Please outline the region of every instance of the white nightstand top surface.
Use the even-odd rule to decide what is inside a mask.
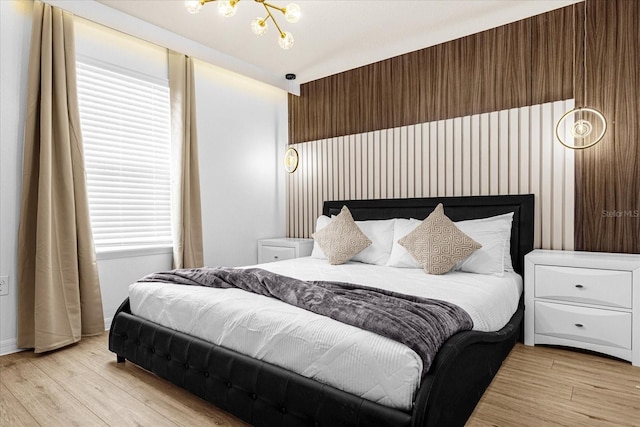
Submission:
[[[313,239],[301,238],[279,237],[275,238],[259,239],[259,240],[262,244],[295,243],[301,243],[313,241]]]
[[[633,270],[640,268],[640,254],[611,253],[576,251],[546,250],[537,249],[526,255],[525,262],[528,260],[537,264],[580,267],[589,268]]]

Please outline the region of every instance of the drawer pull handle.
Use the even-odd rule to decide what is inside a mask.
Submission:
[[[274,256],[274,259],[278,259],[278,256]]]
[[[582,328],[583,326],[584,325],[580,323],[576,323],[575,326],[579,328]]]
[[[581,284],[577,284],[576,286],[575,284],[575,287],[581,289],[585,287]]]

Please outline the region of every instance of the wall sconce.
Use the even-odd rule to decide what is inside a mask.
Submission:
[[[284,158],[284,165],[285,169],[288,173],[292,173],[296,171],[299,163],[299,155],[296,149],[291,147],[286,150]]]

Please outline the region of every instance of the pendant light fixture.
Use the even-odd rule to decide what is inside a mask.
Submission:
[[[587,22],[587,5],[585,0],[584,7],[583,34],[583,92],[582,107],[577,107],[565,113],[556,124],[556,136],[559,142],[569,149],[585,149],[595,145],[603,139],[607,128],[607,123],[603,114],[595,108],[586,107],[587,103],[587,50],[586,46],[587,40],[586,34]],[[574,63],[573,72],[575,89],[575,43],[575,14],[576,4],[573,5],[574,45],[573,59]]]
[[[264,0],[253,0],[257,3],[261,3],[267,14],[265,17],[257,17],[251,23],[251,28],[254,34],[261,36],[267,32],[268,28],[267,21],[271,19],[279,34],[278,44],[285,50],[291,48],[294,43],[293,35],[287,31],[282,31],[275,18],[272,14],[272,11],[280,11],[288,22],[295,23],[299,20],[301,13],[300,7],[294,3],[290,4],[285,7],[279,7],[267,2]],[[185,0],[185,6],[189,13],[195,14],[199,13],[204,4],[215,1],[218,1],[218,10],[220,14],[226,17],[232,17],[236,12],[236,7],[240,0]]]

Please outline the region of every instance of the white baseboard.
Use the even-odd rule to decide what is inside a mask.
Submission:
[[[15,338],[11,338],[13,339],[8,339],[0,341],[0,356],[6,355],[18,352],[23,350],[17,347],[17,339]]]
[[[105,331],[109,331],[110,329],[113,318],[114,317],[104,318],[105,327]]]

